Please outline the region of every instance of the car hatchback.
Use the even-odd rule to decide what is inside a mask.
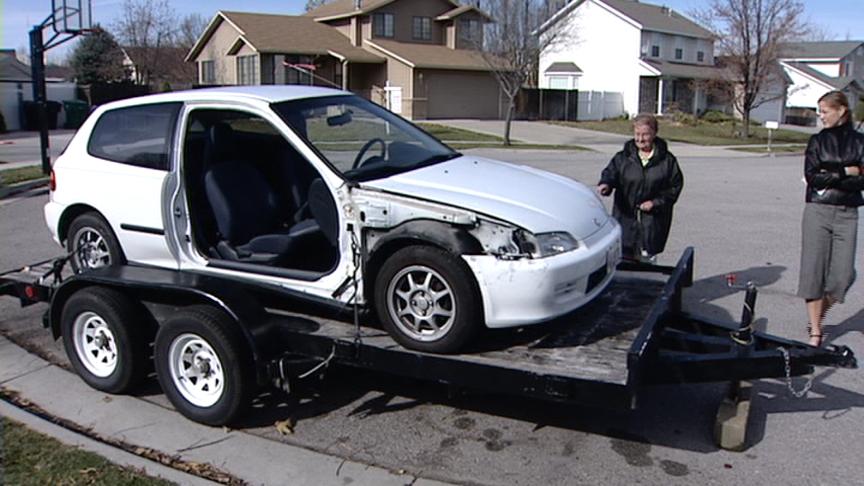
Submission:
[[[53,166],[54,186],[44,212],[53,237],[69,251],[76,271],[126,263],[221,275],[263,282],[309,300],[373,307],[391,336],[407,348],[433,352],[457,352],[483,327],[508,327],[543,322],[583,306],[607,286],[620,256],[620,229],[591,190],[573,180],[547,172],[456,152],[408,121],[360,97],[342,91],[306,86],[262,86],[206,89],[155,95],[107,104],[94,111]]]

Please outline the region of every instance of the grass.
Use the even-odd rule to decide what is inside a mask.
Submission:
[[[88,485],[99,484],[122,485],[170,485],[174,483],[150,477],[137,471],[114,465],[98,455],[65,445],[54,439],[31,430],[16,422],[0,417],[0,483],[19,485]]]
[[[482,143],[460,142],[451,142],[447,145],[454,149],[461,150],[479,148],[514,149],[541,150],[561,150],[586,151],[591,149],[576,145],[552,145],[538,144],[516,143],[506,146],[502,142],[498,143]]]
[[[447,141],[474,142],[498,142],[503,144],[504,139],[501,137],[443,125],[431,123],[417,123],[421,128],[440,140]]]
[[[0,184],[5,185],[9,185],[17,183],[41,178],[46,176],[42,173],[41,166],[26,166],[28,167],[23,167],[11,169],[0,170]]]
[[[704,145],[746,145],[767,143],[768,130],[760,126],[750,126],[750,137],[746,139],[736,137],[735,132],[740,129],[740,123],[725,122],[715,123],[699,122],[695,125],[678,124],[668,119],[659,118],[659,136],[667,140]],[[552,122],[557,124],[592,130],[632,135],[632,126],[630,120],[615,119],[611,120],[576,122]],[[807,143],[810,134],[781,129],[772,131],[772,143]]]

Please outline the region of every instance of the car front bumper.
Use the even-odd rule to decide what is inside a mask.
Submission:
[[[486,325],[491,328],[502,328],[543,322],[571,311],[589,302],[605,288],[611,280],[620,257],[621,233],[620,226],[610,219],[610,227],[586,242],[578,249],[551,257],[533,259],[503,260],[491,255],[463,255],[463,258],[472,270],[478,282],[484,306]]]

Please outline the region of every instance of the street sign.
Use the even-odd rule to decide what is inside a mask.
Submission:
[[[767,121],[765,122],[764,123],[764,127],[770,130],[778,129],[780,124],[776,121]]]

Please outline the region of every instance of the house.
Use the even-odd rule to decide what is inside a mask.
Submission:
[[[661,114],[674,110],[697,114],[708,108],[710,102],[707,90],[701,87],[699,81],[720,78],[720,69],[715,66],[713,34],[695,22],[667,7],[630,0],[572,0],[559,10],[537,30],[541,36],[556,36],[557,40],[548,42],[540,57],[538,77],[541,88],[579,89],[580,93],[579,119],[601,119],[646,112]]]
[[[837,90],[844,92],[849,99],[853,111],[864,95],[864,41],[838,41],[790,43],[780,46],[780,63],[790,81],[786,103],[786,116],[790,122],[807,123],[816,123],[816,113],[819,98],[828,91]]]
[[[25,117],[25,102],[33,101],[33,92],[31,72],[31,67],[17,59],[14,49],[0,49],[0,110],[7,130],[19,130],[25,127],[28,121]],[[46,70],[46,94],[49,101],[59,102],[76,99],[76,83],[65,81],[68,71],[58,67],[48,66]],[[65,120],[65,114],[61,111],[58,115],[57,125],[62,126]]]
[[[385,106],[409,119],[425,119],[459,117],[499,118],[501,98],[497,81],[475,48],[490,17],[478,9],[449,0],[334,0],[300,16],[276,15],[219,11],[185,58],[197,65],[199,84],[314,84],[348,89]]]

